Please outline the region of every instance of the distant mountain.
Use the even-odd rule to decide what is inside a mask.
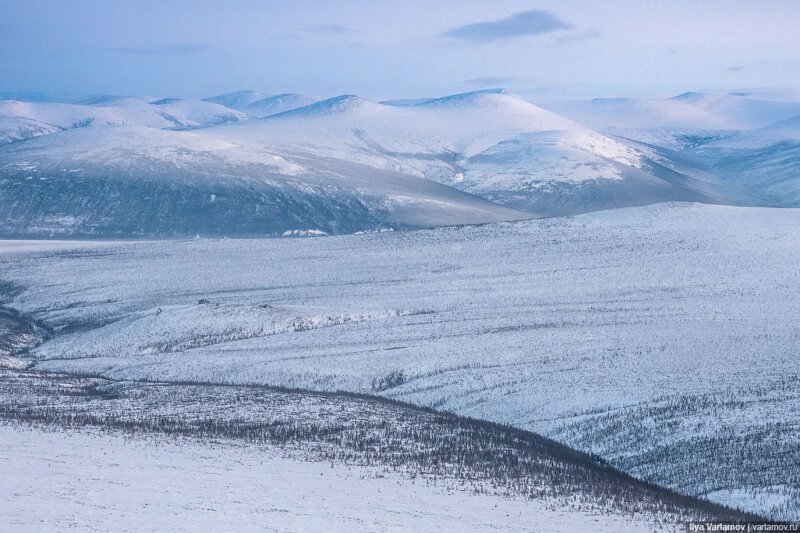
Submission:
[[[0,101],[0,142],[5,143],[23,140],[60,131],[89,126],[118,125],[142,126],[152,128],[190,128],[246,119],[247,115],[220,105],[207,102],[176,99],[160,99],[149,102],[134,97],[100,96],[83,99],[78,103],[29,102],[14,100]]]
[[[12,100],[0,101],[0,140],[7,143],[65,130],[93,125],[128,124],[157,128],[173,127],[177,125],[177,120],[144,101],[133,98],[113,97],[105,97],[101,99],[93,99],[89,102],[81,104],[55,103],[37,103]]]
[[[764,127],[738,134],[703,145],[696,151],[698,156],[707,163],[710,169],[731,182],[750,189],[763,196],[770,205],[789,207],[800,207],[800,114]]]
[[[172,98],[157,100],[149,103],[158,107],[158,112],[165,116],[171,117],[172,122],[178,122],[180,127],[199,127],[248,119],[246,114],[212,102],[177,99]]]
[[[8,144],[0,149],[0,234],[18,236],[258,235],[334,233],[489,222],[530,217],[555,216],[674,200],[747,205],[763,202],[764,195],[748,192],[741,181],[721,179],[696,160],[669,149],[645,145],[605,135],[524,100],[504,90],[496,89],[425,99],[404,105],[375,103],[350,94],[319,101],[295,93],[267,97],[247,90],[201,101],[170,98],[94,97],[79,104],[0,102],[0,133]]]
[[[538,216],[562,215],[629,205],[638,205],[668,200],[684,200],[724,203],[751,203],[749,196],[685,161],[673,163],[667,154],[632,146],[596,132],[501,90],[493,90],[460,94],[403,105],[374,103],[352,95],[339,96],[255,122],[244,123],[223,129],[215,128],[213,133],[236,143],[254,143],[358,162],[367,165],[427,178]]]
[[[249,115],[254,117],[261,118],[309,105],[318,101],[315,98],[300,94],[281,94],[270,96],[253,102],[241,108],[244,111]]]
[[[350,114],[365,110],[372,109],[374,110],[382,108],[381,104],[374,103],[355,95],[342,95],[321,101],[316,101],[306,105],[290,109],[281,114],[285,116],[300,117],[319,116],[341,114]]]
[[[775,122],[800,113],[800,100],[772,100],[738,94],[718,94],[694,92],[688,92],[669,98],[611,98],[576,101],[555,102],[546,104],[548,108],[597,130],[653,144],[675,148],[689,148],[740,131],[763,127]]]
[[[214,96],[204,99],[204,101],[222,105],[232,109],[241,110],[247,106],[263,99],[270,97],[271,95],[266,94],[250,90],[241,90],[216,96]]]
[[[34,91],[5,91],[0,93],[0,100],[15,100],[27,102],[52,103],[74,103],[86,96],[69,93],[54,92]]]

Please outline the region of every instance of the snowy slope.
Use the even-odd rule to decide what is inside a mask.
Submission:
[[[529,429],[598,455],[633,475],[694,495],[708,495],[723,502],[739,502],[749,493],[748,507],[778,517],[797,519],[800,514],[797,364],[800,300],[796,265],[800,262],[800,213],[796,210],[669,204],[563,218],[482,226],[304,240],[141,242],[102,246],[66,244],[60,253],[52,243],[15,245],[0,256],[0,301],[52,327],[56,335],[26,356],[35,368],[129,379],[253,383],[373,393]]]
[[[606,528],[636,531],[659,529],[677,530],[685,520],[748,518],[740,513],[639,482],[591,458],[537,435],[480,421],[468,420],[370,397],[253,387],[122,382],[0,370],[0,459],[5,477],[0,496],[8,503],[0,512],[4,527],[61,518],[59,513],[81,509],[87,520],[120,521],[115,512],[92,517],[94,505],[112,506],[144,522],[160,504],[170,509],[174,525],[158,512],[161,529],[213,520],[255,522],[261,509],[281,508],[266,525],[284,530],[291,524],[305,530],[324,513],[325,531],[359,523],[358,529],[450,530],[468,518],[469,529],[516,530],[532,518],[545,531]],[[32,500],[26,488],[44,480],[48,490],[35,495],[54,504],[52,514],[25,513]],[[74,489],[82,493],[82,501],[61,507]],[[30,431],[33,420],[57,436],[44,439],[39,429]],[[151,463],[150,454],[171,466],[166,471]],[[519,517],[508,517],[510,510],[528,510]],[[109,436],[125,431],[126,441]],[[63,474],[72,471],[71,489]],[[138,478],[147,482],[147,491],[139,486]],[[137,515],[140,504],[150,512]],[[85,460],[96,464],[87,471]],[[98,446],[105,451],[95,458]]]
[[[6,533],[36,532],[45,529],[110,530],[195,532],[200,530],[256,532],[269,531],[291,532],[320,531],[340,532],[363,531],[459,531],[513,532],[537,530],[558,533],[585,531],[617,533],[652,531],[683,531],[683,525],[659,522],[651,516],[572,509],[560,503],[517,497],[474,493],[454,482],[434,484],[365,466],[307,462],[275,447],[245,447],[229,443],[210,445],[203,442],[134,438],[87,432],[62,433],[0,426],[3,445],[0,454],[4,477],[0,490],[0,520]]]
[[[23,116],[18,116],[14,114],[0,114],[0,144],[8,143],[23,140],[61,131],[60,127]],[[7,102],[2,102],[0,105],[4,105]]]

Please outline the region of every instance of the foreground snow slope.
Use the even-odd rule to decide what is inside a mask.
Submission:
[[[800,213],[796,210],[763,209],[665,204],[570,218],[402,233],[309,240],[154,242],[67,248],[61,253],[46,243],[40,252],[11,243],[0,259],[4,304],[53,328],[54,336],[28,355],[36,369],[105,375],[117,379],[188,380],[257,383],[372,392],[530,429],[602,456],[627,472],[690,494],[708,494],[725,502],[748,490],[759,511],[778,517],[797,517],[800,498],[800,432],[795,415],[800,408],[795,359],[800,317]]]
[[[575,518],[555,521],[558,526],[576,525],[589,515],[609,517],[600,523],[616,522],[623,515],[644,529],[651,529],[659,522],[673,527],[688,520],[740,520],[754,517],[637,481],[586,455],[535,434],[404,405],[377,397],[226,385],[116,382],[104,379],[0,370],[0,423],[14,423],[20,432],[34,425],[56,431],[103,430],[196,448],[200,443],[211,449],[222,445],[235,450],[246,447],[254,452],[324,464],[320,475],[337,475],[333,467],[342,467],[354,476],[370,477],[385,473],[400,474],[413,485],[449,489],[457,487],[465,494],[478,493],[515,499],[526,498],[534,509],[545,509]],[[345,510],[335,520],[349,519],[349,513],[362,504],[362,495],[347,491]],[[393,491],[399,476],[393,475],[373,484],[380,492]],[[383,519],[384,510],[377,509],[374,514],[364,511],[365,518]],[[431,525],[452,529],[439,516],[434,516]],[[303,483],[289,476],[284,483]],[[422,514],[429,513],[424,504],[417,507]],[[545,529],[551,513],[545,513]],[[280,484],[275,490],[287,490]]]
[[[662,529],[647,519],[565,509],[544,501],[476,494],[445,482],[435,485],[373,468],[304,461],[286,456],[284,451],[275,447],[201,443],[188,440],[129,438],[86,432],[63,433],[0,425],[0,469],[4,473],[0,489],[0,522],[7,533],[71,529],[105,531],[315,531],[442,531],[527,531],[566,532],[582,531],[635,532]]]

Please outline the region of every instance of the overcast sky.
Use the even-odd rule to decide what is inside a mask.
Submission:
[[[540,1],[294,0],[290,1],[118,0],[0,0],[0,91],[36,91],[93,94],[105,93],[197,97],[248,88],[270,93],[299,92],[321,97],[351,92],[373,99],[431,96],[489,87],[506,87],[532,98],[633,95],[670,95],[685,91],[767,87],[797,88],[800,82],[800,0]]]

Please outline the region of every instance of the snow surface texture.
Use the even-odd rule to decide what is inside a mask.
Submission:
[[[343,531],[441,531],[444,524],[450,531],[635,532],[657,529],[646,519],[559,508],[542,501],[473,493],[454,484],[433,485],[375,468],[308,462],[289,457],[274,447],[173,441],[157,438],[127,438],[87,432],[58,433],[0,425],[0,469],[4,473],[0,489],[0,520],[6,533],[72,529],[102,531]]]
[[[301,232],[341,233],[489,222],[576,213],[672,200],[747,205],[760,202],[742,183],[721,180],[697,161],[604,135],[499,89],[405,103],[374,103],[349,94],[321,101],[295,94],[268,96],[250,92],[238,92],[198,102],[172,99],[98,98],[80,104],[7,101],[0,103],[0,126],[7,140],[19,140],[0,148],[0,234],[9,237],[209,236],[259,236]]]
[[[754,495],[747,508],[779,518],[797,518],[800,486],[796,350],[799,327],[800,212],[791,210],[664,204],[561,219],[305,240],[197,240],[178,242],[64,245],[4,244],[0,264],[5,290],[1,303],[52,328],[53,336],[25,356],[38,370],[96,374],[116,379],[258,383],[317,389],[370,392],[532,430],[601,456],[633,475],[691,494],[739,504],[743,493]],[[148,336],[146,331],[175,332],[168,335]]]

